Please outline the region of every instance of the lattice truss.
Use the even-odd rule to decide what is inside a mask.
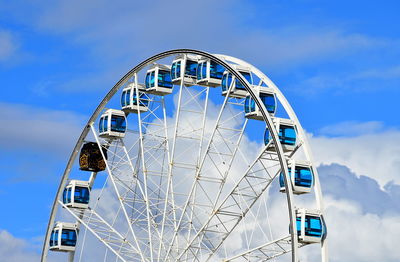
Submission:
[[[270,148],[272,141],[264,146],[261,134],[257,143],[249,137],[251,121],[244,116],[244,97],[231,96],[234,80],[225,96],[217,98],[213,87],[186,85],[183,80],[179,85],[175,85],[173,98],[147,93],[148,110],[129,114],[127,118],[129,125],[124,138],[101,138],[94,122],[90,124],[90,136],[106,149],[106,175],[91,173],[91,187],[96,177],[103,176],[92,190],[89,207],[85,209],[70,208],[59,199],[57,204],[78,222],[80,229],[79,246],[75,260],[81,260],[87,252],[96,252],[85,247],[85,240],[89,234],[105,247],[104,261],[110,258],[116,261],[268,261],[291,252],[293,245],[288,229],[287,207],[282,206],[285,228],[276,230],[270,220],[270,210],[274,209],[271,198],[276,196],[270,190],[278,191],[277,181],[282,169],[278,154]],[[285,155],[286,159],[294,158],[303,147],[302,140],[293,150]],[[129,82],[138,82],[138,76],[136,72]],[[268,86],[261,79],[258,86]],[[307,244],[296,243],[298,248]],[[262,133],[266,127],[265,122],[262,126]]]

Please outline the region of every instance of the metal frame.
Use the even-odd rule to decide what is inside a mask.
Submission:
[[[258,69],[250,64],[242,60],[230,56],[222,55],[216,55],[222,58],[246,66],[250,66],[253,73],[254,73],[265,83],[269,86],[273,88],[277,96],[277,98],[284,108],[290,119],[294,122],[297,129],[299,139],[301,140],[303,149],[305,154],[306,160],[311,163],[315,163],[313,159],[312,152],[308,140],[304,131],[293,109],[285,97],[275,84],[262,72]],[[324,207],[321,188],[320,184],[318,171],[314,165],[312,165],[312,169],[314,176],[315,182],[314,191],[316,198],[317,205],[318,209],[322,212],[324,211]],[[327,241],[326,239],[321,243],[322,253],[322,262],[328,262],[328,250]],[[285,176],[286,184],[288,184],[288,179],[289,179],[287,170],[285,170]],[[264,106],[262,111],[265,115],[266,110]],[[291,192],[287,192],[287,194],[291,194]]]
[[[293,199],[293,191],[291,185],[290,177],[288,174],[287,155],[285,155],[272,119],[262,102],[258,98],[252,87],[240,73],[231,66],[230,61],[244,67],[250,68],[253,74],[260,78],[265,84],[274,89],[278,99],[288,114],[290,118],[294,122],[298,132],[298,137],[301,141],[300,145],[304,150],[307,160],[312,162],[311,152],[303,130],[293,110],[285,98],[276,86],[261,71],[249,64],[241,60],[229,56],[217,55],[212,55],[208,53],[196,50],[186,49],[177,49],[158,54],[144,61],[132,69],[122,78],[115,85],[101,102],[94,112],[80,136],[71,155],[63,175],[55,198],[50,217],[42,252],[42,261],[46,261],[47,255],[49,248],[47,244],[52,230],[60,198],[69,176],[69,174],[85,138],[88,134],[91,128],[96,135],[93,125],[105,107],[108,102],[125,83],[134,76],[137,84],[137,72],[150,65],[160,59],[175,55],[186,55],[191,54],[200,56],[206,59],[210,59],[225,67],[237,79],[241,82],[261,110],[262,115],[267,127],[271,131],[272,141],[276,149],[273,155],[262,152],[260,156],[256,161],[262,162],[262,159],[273,159],[278,162],[281,169],[285,177],[285,183],[291,234],[290,241],[285,242],[291,246],[292,258],[292,262],[298,262],[298,257],[297,250],[299,246],[297,239],[296,220],[296,216]],[[176,232],[182,229],[188,230],[188,240],[192,235],[191,231],[195,229],[190,225],[182,225],[186,216],[190,219],[196,219],[194,210],[196,203],[196,199],[191,197],[197,191],[204,190],[200,184],[194,183],[192,187],[188,198],[183,208],[176,207],[176,199],[173,199],[172,172],[172,168],[174,168],[174,149],[170,153],[168,143],[165,148],[167,151],[169,167],[166,196],[171,196],[170,200],[167,198],[164,205],[164,215],[167,211],[167,206],[171,205],[175,217],[172,222]],[[191,242],[195,243],[195,247],[190,244],[184,249],[179,249],[174,250],[179,258],[185,257],[187,259],[200,254],[202,243],[213,243],[213,240],[206,234],[193,231],[194,237]],[[245,174],[236,187],[242,190],[240,197],[242,205],[250,209],[252,205],[265,190],[272,179],[266,180],[265,185],[261,190],[257,190],[257,194],[252,199],[255,201],[244,201],[244,192],[248,186],[239,184],[243,182],[250,184],[247,180],[254,176],[247,176],[252,172],[250,171]],[[107,164],[107,171],[120,200],[124,215],[130,228],[130,230],[135,239],[135,245],[142,260],[147,261],[140,249],[140,239],[136,239],[128,216],[125,209],[125,205],[122,201],[123,198],[119,195],[117,186],[110,167]],[[314,189],[317,201],[319,211],[323,213],[322,195],[316,168],[312,166],[315,181],[315,185]],[[159,260],[163,248],[162,243],[166,233],[162,228],[159,237],[159,241],[157,259]],[[155,230],[156,226],[153,221],[147,220],[147,233],[150,239],[157,236],[150,233]],[[145,149],[143,137],[140,141],[142,150],[140,159],[142,168],[146,167]],[[326,240],[321,243],[322,251],[322,262],[328,262]],[[148,198],[150,193],[144,191],[144,202],[146,206],[146,214],[150,217],[150,203]],[[224,177],[223,173],[220,180],[204,177],[198,180],[202,180],[215,183],[222,186],[224,182]],[[165,110],[165,103],[163,107],[164,115],[162,121],[166,139],[168,137]],[[203,121],[203,129],[200,142],[199,157],[203,151],[202,147],[204,135],[204,119]],[[147,190],[147,180],[151,177],[146,175],[142,181],[138,181],[138,184],[143,183],[145,191]],[[146,125],[141,117],[141,113],[138,109],[139,126]],[[216,147],[212,143],[212,138],[207,147],[207,152]],[[217,200],[210,200],[211,206],[215,208],[217,204]],[[213,134],[218,134],[222,129],[218,132],[218,124],[213,129]],[[181,99],[181,92],[185,87],[181,82],[179,100]],[[216,242],[215,251],[223,242]],[[226,104],[228,99],[233,99],[227,94],[224,104]],[[242,130],[233,130],[238,134],[243,134]],[[228,197],[234,198],[234,189]],[[178,135],[175,129],[175,133],[174,144]],[[227,140],[223,142],[227,145],[231,142]],[[131,159],[126,151],[125,151],[130,163]],[[154,260],[152,250],[150,259]],[[209,88],[206,88],[207,96],[208,97]],[[144,131],[139,130],[141,137]],[[207,112],[203,112],[203,120]],[[223,153],[219,153],[219,157],[223,157]],[[181,212],[179,220],[177,212]],[[197,235],[199,237],[197,243],[195,240]],[[73,259],[73,253],[70,257],[71,262]],[[99,139],[95,136],[98,143],[100,145]],[[175,235],[171,240],[175,242]],[[220,118],[223,110],[220,110]],[[201,165],[202,160],[197,163]],[[232,160],[232,153],[229,154]],[[165,252],[172,252],[172,249]],[[255,175],[254,179],[259,179]],[[223,215],[222,208],[220,214]],[[238,151],[233,154],[241,153]],[[163,104],[164,98],[161,98]],[[206,154],[201,157],[205,158]]]

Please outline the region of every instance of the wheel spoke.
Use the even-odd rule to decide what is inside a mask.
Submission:
[[[68,250],[53,245],[50,249],[58,251],[68,251],[69,261],[82,261],[91,255],[92,241],[104,247],[104,261],[217,261],[266,261],[287,253],[292,253],[292,261],[297,261],[297,249],[310,243],[304,240],[304,230],[296,230],[299,213],[304,227],[304,219],[313,214],[304,207],[294,208],[295,195],[309,192],[311,188],[299,190],[294,181],[294,169],[299,163],[313,163],[307,139],[293,110],[279,89],[259,70],[246,62],[227,56],[209,54],[201,51],[181,49],[161,53],[144,61],[127,73],[109,92],[92,115],[79,138],[65,170],[53,206],[43,248],[42,262],[46,262],[49,241],[63,224],[75,229],[75,237],[82,226],[85,232],[80,234],[78,244]],[[69,178],[82,145],[89,145],[95,139],[105,164],[106,176],[98,175],[95,168],[79,166],[84,170],[92,172],[89,181],[75,180]],[[77,183],[86,187],[90,194],[90,201],[78,203],[63,197],[63,189],[74,194]],[[316,167],[309,165],[314,177],[315,214],[323,214],[322,196]],[[277,106],[282,107],[278,117],[267,110],[266,94],[271,94]],[[58,211],[67,212],[77,224],[61,222],[52,229]],[[211,67],[222,68],[218,73],[222,80],[211,79],[205,82],[201,79],[196,83],[197,77],[211,77]],[[112,129],[112,121],[119,121],[114,116],[124,118],[130,129]],[[276,211],[277,195],[287,198],[287,209]],[[255,104],[258,115],[249,117],[247,104],[249,95]],[[106,108],[115,104],[114,97],[122,87],[121,109]],[[101,127],[106,115],[110,117],[106,132],[95,130],[94,123],[98,122]],[[285,140],[287,129],[296,131],[295,146]],[[321,241],[322,261],[328,262],[326,242],[322,236]],[[260,141],[266,125],[271,134],[267,146]],[[286,224],[289,217],[290,236],[278,238]],[[271,186],[279,174],[281,194]],[[145,88],[138,80],[148,68]],[[278,213],[288,211],[281,223],[275,221]],[[177,55],[170,70],[166,62],[172,55]],[[192,73],[197,64],[201,76]],[[222,81],[222,98],[218,82]]]

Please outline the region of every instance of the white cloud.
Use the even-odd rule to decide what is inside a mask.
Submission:
[[[0,103],[0,115],[3,125],[0,126],[0,134],[4,139],[1,140],[0,144],[3,149],[20,150],[31,150],[45,152],[60,153],[65,154],[67,151],[72,149],[82,129],[84,122],[84,117],[71,112],[51,110],[19,104],[14,104]]]
[[[329,237],[330,257],[332,262],[337,261],[380,261],[399,261],[400,257],[400,250],[398,247],[398,237],[400,234],[400,218],[399,214],[391,216],[381,216],[369,213],[364,213],[357,202],[345,200],[335,200],[328,196],[325,198],[326,206],[326,217],[329,227],[328,231]]]
[[[349,94],[356,93],[362,95],[367,92],[372,92],[381,94],[382,90],[390,90],[397,91],[398,85],[398,81],[400,78],[400,66],[378,68],[372,67],[372,68],[367,65],[365,69],[359,70],[349,69],[345,71],[337,71],[324,73],[318,72],[318,73],[295,81],[290,87],[290,89],[295,91],[299,95],[310,97],[314,96],[319,98],[320,91],[327,90],[332,94],[348,95]],[[398,43],[392,43],[392,46],[398,46]],[[394,47],[390,47],[391,50]]]
[[[366,79],[371,78],[382,79],[386,80],[387,79],[400,78],[400,66],[392,66],[394,67],[390,67],[379,69],[372,69],[364,71],[358,73],[353,76],[354,79]]]
[[[347,167],[334,164],[332,165],[319,167],[319,171],[324,194],[325,210],[324,214],[327,225],[328,237],[329,258],[331,262],[348,261],[362,262],[383,261],[394,262],[400,260],[400,251],[398,247],[398,237],[400,233],[400,206],[398,202],[398,196],[400,192],[400,186],[395,186],[390,190],[384,190],[380,188],[376,180],[366,177],[358,177],[350,171]],[[270,196],[271,204],[269,208],[271,222],[273,226],[273,232],[279,236],[287,234],[288,222],[286,211],[286,200],[278,196],[272,196],[277,189],[274,185],[270,190]],[[315,262],[321,261],[318,244],[299,249],[300,261]],[[313,201],[312,195],[294,197],[296,207],[306,207]],[[265,228],[269,228],[264,215],[262,215],[263,220],[258,222]],[[252,230],[250,223],[250,227],[239,226],[239,231]],[[290,257],[280,257],[277,261],[288,261]]]
[[[18,47],[14,37],[10,32],[6,31],[0,29],[0,62],[3,62],[7,60],[14,55]]]
[[[400,140],[400,132],[395,130],[382,131],[384,132],[364,134],[353,137],[337,137],[315,136],[310,137],[311,148],[317,165],[324,164],[338,163],[347,166],[358,175],[365,175],[376,180],[382,187],[391,181],[400,184],[400,176],[397,170],[400,170],[400,148],[396,142]]]
[[[336,164],[330,165],[323,165],[318,168],[321,178],[322,189],[324,193],[336,199],[346,199],[358,203],[364,213],[369,213],[383,215],[400,214],[400,205],[398,202],[398,197],[400,193],[400,186],[393,183],[388,184],[383,188],[379,185],[377,181],[367,176],[358,176],[350,171],[348,167]]]
[[[236,56],[256,60],[252,61],[264,65],[277,65],[293,63],[308,63],[321,57],[341,55],[381,45],[383,41],[355,33],[347,33],[338,28],[325,28],[305,26],[300,23],[294,26],[285,26],[275,27],[267,25],[264,29],[257,28],[257,21],[253,21],[255,26],[249,27],[246,12],[252,13],[257,7],[247,2],[239,0],[231,1],[214,1],[190,2],[179,0],[170,2],[160,1],[135,2],[122,0],[115,1],[111,4],[107,1],[64,1],[55,2],[49,1],[44,1],[33,15],[29,16],[29,23],[34,25],[41,30],[68,37],[77,43],[90,46],[90,50],[95,52],[97,59],[116,59],[127,61],[133,58],[145,58],[141,55],[150,55],[166,49],[183,47],[203,49],[212,52],[222,52]],[[15,11],[20,20],[27,22],[26,17],[22,17],[19,8],[11,6],[7,9]],[[38,6],[37,2],[31,5]]]
[[[398,196],[400,192],[399,187],[392,185],[392,190],[381,189],[376,180],[364,176],[358,177],[353,173],[347,167],[336,164],[318,167],[324,196],[325,210],[324,214],[327,225],[329,257],[331,262],[348,261],[364,261],[366,262],[379,260],[392,262],[400,260],[400,252],[397,241],[400,233],[400,206],[398,202]],[[318,255],[320,250],[317,245],[311,245],[308,247],[300,249],[301,261],[316,262],[321,261]],[[311,201],[310,195],[308,195],[295,205],[303,206]],[[296,196],[295,200],[299,200]]]
[[[351,121],[342,122],[337,124],[326,126],[320,129],[320,134],[330,136],[349,136],[353,137],[363,135],[376,133],[380,131],[383,131],[384,125],[382,122],[376,121],[363,122]]]
[[[326,28],[322,30],[320,29],[297,26],[295,27],[273,28],[261,31],[233,32],[243,36],[244,41],[234,41],[225,48],[227,53],[237,54],[246,58],[257,59],[256,63],[260,63],[264,66],[280,66],[284,65],[286,70],[288,65],[299,64],[305,64],[333,56],[337,57],[341,57],[350,52],[354,52],[367,49],[375,46],[382,45],[381,41],[369,38],[363,35],[348,33],[333,29]]]
[[[25,240],[21,239],[15,237],[5,230],[0,230],[0,256],[2,261],[13,262],[24,262],[39,261],[40,257],[37,252],[33,251],[31,244]]]
[[[387,261],[398,261],[399,255],[394,248],[395,239],[399,232],[398,206],[393,206],[392,196],[397,196],[399,192],[392,183],[385,187],[391,195],[386,194],[381,188],[388,182],[392,180],[398,183],[398,177],[394,171],[399,163],[397,156],[399,148],[392,141],[397,141],[400,137],[399,131],[387,131],[379,133],[373,133],[374,130],[379,130],[379,123],[365,124],[356,123],[356,126],[372,126],[371,132],[354,137],[312,137],[313,150],[319,163],[331,163],[335,162],[347,165],[359,175],[366,175],[371,178],[358,178],[344,170],[338,169],[333,166],[321,171],[322,186],[329,188],[326,194],[327,210],[326,216],[329,226],[329,234],[332,261],[342,261],[349,257],[354,261],[372,261],[382,257]],[[77,127],[76,132],[80,131],[78,127],[80,117],[68,112],[52,111],[19,105],[5,104],[0,104],[3,119],[12,126],[22,130],[23,140],[13,144],[11,139],[7,141],[2,141],[3,146],[41,146],[59,147],[59,145],[51,145],[47,140],[54,142],[71,135],[67,131],[73,127]],[[2,135],[16,139],[22,134],[5,130],[3,125]],[[342,128],[337,127],[336,134],[346,134],[343,129],[353,130],[353,127],[348,123]],[[27,128],[25,126],[36,126],[47,128]],[[285,231],[288,227],[284,224],[281,229]],[[67,141],[65,145],[71,146],[71,141]],[[280,208],[284,205],[280,204],[275,207]],[[369,228],[366,234],[364,228]],[[278,212],[270,211],[275,214],[280,214]],[[367,208],[371,204],[374,208]],[[76,138],[71,138],[73,143]],[[371,250],[376,245],[377,249]],[[381,189],[376,182],[380,183]],[[380,144],[383,140],[385,144]],[[325,176],[329,175],[329,179]]]
[[[347,169],[336,165],[320,167],[322,185],[325,191],[326,205],[326,217],[328,225],[331,261],[342,261],[348,259],[352,261],[373,261],[379,258],[385,261],[397,261],[399,257],[395,240],[400,230],[399,221],[399,208],[394,198],[400,191],[392,184],[386,187],[388,192],[381,188],[391,180],[397,181],[396,174],[390,171],[395,170],[396,156],[395,150],[399,149],[390,141],[397,141],[400,135],[397,131],[387,131],[379,133],[373,133],[381,128],[380,123],[366,123],[346,123],[335,127],[335,134],[344,134],[348,131],[369,127],[370,131],[355,137],[311,137],[312,147],[318,163],[343,163],[357,173],[358,177]],[[277,221],[273,231],[285,234],[287,230],[287,222],[281,218],[287,214],[282,214],[286,205],[285,201],[281,199],[273,202],[270,209],[272,220]],[[257,228],[249,224],[247,228],[239,226],[237,235],[232,234],[233,238],[241,236],[242,244],[246,242],[244,237]],[[302,254],[306,261],[314,261],[317,248],[303,250]],[[185,129],[190,129],[190,121],[196,127],[197,119],[185,120]],[[382,147],[379,143],[383,137],[388,141]],[[174,117],[170,117],[167,122],[174,123]],[[259,223],[267,228],[268,224],[264,221]],[[105,210],[116,209],[115,206],[109,205],[110,208]],[[209,121],[215,120],[215,116],[211,115]],[[107,200],[108,205],[113,200]],[[394,156],[389,160],[388,155]],[[243,148],[244,152],[250,149]],[[369,177],[363,177],[359,175],[366,175]],[[116,200],[115,196],[109,198]],[[182,175],[177,172],[175,175]]]
[[[338,199],[330,195],[325,195],[326,210],[325,211],[325,219],[327,224],[329,261],[334,262],[346,261],[365,262],[383,261],[392,262],[397,262],[400,258],[400,250],[398,247],[398,237],[400,233],[400,217],[399,213],[392,215],[379,215],[371,213],[365,213],[358,203],[344,198]],[[301,261],[316,262],[321,261],[318,255],[320,251],[316,245],[311,245],[299,250]]]
[[[181,0],[167,2],[157,0],[153,1],[135,2],[124,0],[118,0],[113,2],[89,0],[84,2],[75,0],[71,1],[62,0],[57,2],[51,1],[24,1],[23,6],[29,6],[32,12],[28,14],[14,1],[0,8],[11,14],[19,21],[36,30],[61,37],[70,44],[87,50],[84,60],[89,59],[90,73],[76,76],[72,79],[59,80],[52,88],[66,92],[75,92],[90,91],[101,86],[109,86],[117,81],[119,77],[140,61],[156,53],[170,49],[181,48],[201,49],[213,53],[223,53],[242,58],[260,67],[268,67],[268,71],[275,70],[287,72],[288,68],[296,65],[314,63],[326,59],[335,59],[388,45],[385,39],[377,39],[354,32],[347,31],[337,26],[315,26],[300,22],[294,25],[271,26],[267,24],[262,28],[256,26],[265,23],[260,21],[261,17],[251,17],[251,15],[258,7],[242,0],[189,2]],[[321,89],[321,85],[332,87],[336,86],[336,80],[329,78],[322,78],[318,76],[305,81],[301,88],[303,94],[305,90],[313,93]],[[42,96],[46,87],[42,82],[35,86],[35,92]],[[254,20],[251,27],[248,23],[249,16]]]
[[[390,146],[390,141],[396,141],[400,135],[397,131],[387,131],[379,133],[373,133],[374,130],[379,130],[380,125],[376,123],[368,124],[356,123],[356,127],[372,126],[371,132],[354,137],[311,137],[312,146],[319,163],[330,163],[335,162],[345,164],[359,175],[365,175],[369,177],[358,177],[347,169],[336,165],[320,167],[322,185],[325,193],[326,213],[325,212],[328,227],[330,254],[331,261],[375,261],[379,259],[390,262],[398,261],[400,255],[396,245],[396,238],[400,234],[399,215],[399,208],[395,198],[399,195],[400,190],[393,183],[386,186],[387,192],[381,188],[389,181],[398,179],[395,173],[388,171],[397,169],[394,168],[397,153],[390,150],[396,150],[396,146]],[[273,199],[269,210],[276,238],[287,233],[287,222],[285,210],[286,203],[282,197]],[[247,237],[256,230],[255,239],[260,240],[263,236],[250,218],[246,227],[240,225],[237,229],[237,234],[232,234],[232,238],[240,238],[240,241],[226,247],[239,250],[238,246],[245,245]],[[314,245],[308,249],[301,250],[302,257],[307,261],[316,261],[318,247]],[[116,205],[109,205],[117,199],[109,192],[104,195],[108,206],[103,210],[108,210],[110,215],[115,215]],[[345,134],[342,129],[354,130],[348,122],[343,128],[337,127],[336,133]],[[262,229],[269,228],[265,220],[264,220],[256,224],[266,226]],[[382,146],[377,142],[381,141],[383,137],[389,141]],[[190,127],[189,123],[197,119],[185,120],[187,130]],[[174,116],[167,120],[173,124]],[[209,121],[215,120],[215,116],[211,115]],[[392,155],[393,159],[388,159],[388,155]],[[270,189],[277,192],[275,183],[275,188]],[[384,166],[385,170],[378,170]],[[244,152],[250,149],[243,148]],[[296,204],[302,204],[301,200]],[[93,246],[97,245],[94,240]],[[177,172],[175,175],[182,175]],[[262,214],[260,217],[265,218]]]

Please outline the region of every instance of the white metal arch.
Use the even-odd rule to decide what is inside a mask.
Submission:
[[[275,145],[280,165],[285,178],[285,183],[288,206],[291,234],[290,244],[292,248],[292,261],[298,261],[297,248],[298,248],[295,212],[293,202],[293,194],[291,186],[290,178],[288,174],[288,168],[278,134],[273,124],[271,116],[268,113],[264,105],[252,89],[250,85],[243,76],[228,63],[229,61],[250,67],[253,72],[269,86],[273,88],[282,104],[292,120],[294,120],[298,128],[299,136],[303,141],[307,158],[312,161],[311,153],[303,130],[294,112],[283,95],[270,79],[266,77],[263,73],[253,66],[239,59],[222,55],[213,55],[202,51],[187,49],[177,49],[158,54],[144,61],[132,69],[119,81],[115,85],[109,92],[99,105],[89,120],[78,140],[75,146],[61,180],[52,209],[42,252],[42,261],[46,261],[48,249],[48,244],[58,205],[72,166],[75,160],[84,140],[101,112],[109,101],[129,78],[146,66],[160,59],[174,55],[181,54],[195,54],[212,60],[223,66],[235,76],[239,80],[249,93],[261,110],[265,122],[271,133],[272,139]],[[317,171],[313,165],[313,170],[316,178],[315,185],[315,189],[318,205],[322,211],[322,196],[319,184]],[[323,262],[327,261],[326,241],[322,243],[323,253]],[[73,261],[73,253],[69,260]]]
[[[320,183],[319,176],[317,169],[314,164],[314,161],[311,149],[308,140],[299,120],[298,119],[296,114],[284,95],[274,83],[274,82],[267,77],[264,73],[254,66],[240,59],[230,56],[217,54],[215,55],[227,61],[230,61],[238,64],[244,66],[251,68],[251,71],[255,74],[270,87],[274,89],[275,94],[289,116],[291,120],[295,121],[295,124],[298,129],[298,134],[303,143],[303,149],[305,153],[307,160],[313,163],[312,167],[313,173],[315,177],[315,185],[314,189],[318,208],[322,213],[324,211],[324,207],[321,187]],[[321,241],[322,252],[322,256],[323,262],[328,262],[328,255],[327,240]]]

